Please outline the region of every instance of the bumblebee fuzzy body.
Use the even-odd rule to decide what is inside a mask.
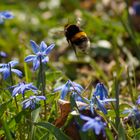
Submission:
[[[90,45],[90,41],[89,40],[86,33],[83,31],[81,29],[78,25],[72,24],[67,24],[66,26],[65,24],[64,31],[65,35],[68,42],[70,44],[74,47],[75,52],[76,52],[76,48],[78,48],[82,51],[85,52]]]

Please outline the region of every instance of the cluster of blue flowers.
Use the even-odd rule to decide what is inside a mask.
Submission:
[[[100,110],[105,114],[107,114],[107,109],[105,108],[105,104],[109,104],[107,103],[111,101],[116,101],[116,99],[112,99],[108,98],[108,92],[106,88],[102,83],[98,83],[96,86],[95,90],[92,95],[91,99],[88,99],[81,96],[81,95],[84,90],[84,88],[80,85],[76,83],[69,80],[65,83],[65,84],[54,89],[54,92],[60,91],[61,90],[60,98],[64,100],[65,99],[67,94],[70,93],[74,97],[75,101],[80,101],[88,103],[86,107],[89,107],[92,113],[94,114],[95,109],[93,108],[98,107],[96,108]],[[98,135],[102,132],[105,137],[105,126],[106,126],[104,122],[103,123],[100,117],[91,118],[87,116],[81,115],[80,115],[83,120],[87,121],[84,125],[82,129],[84,131],[88,131],[89,129],[93,129],[95,131],[96,135]],[[82,107],[81,109],[84,109],[85,107],[84,108]]]
[[[72,80],[68,80],[65,84],[58,87],[54,89],[54,92],[60,91],[61,89],[61,93],[60,98],[64,100],[65,99],[67,94],[71,92],[72,92],[72,94],[74,97],[76,101],[81,100],[83,99],[77,94],[81,94],[81,93],[84,89],[82,86],[76,83],[71,81]]]
[[[33,109],[35,108],[37,103],[41,100],[46,100],[46,97],[44,96],[37,96],[38,92],[38,89],[31,83],[29,83],[21,82],[16,85],[10,87],[11,90],[12,88],[12,96],[14,97],[18,95],[18,94],[22,94],[24,100],[25,96],[25,92],[29,90],[31,90],[34,94],[34,95],[29,97],[29,99],[25,99],[22,103],[24,109],[28,108]],[[47,47],[47,46],[43,40],[40,45],[39,47],[35,42],[31,40],[30,42],[31,44],[32,49],[35,54],[36,55],[30,55],[25,58],[25,62],[33,62],[33,70],[37,70],[39,68],[40,64],[40,63],[44,63],[44,64],[48,62],[49,60],[48,54],[49,54],[54,47],[56,45],[52,44]],[[18,61],[13,60],[6,64],[4,63],[0,64],[0,73],[2,73],[3,77],[4,81],[5,80],[10,77],[11,78],[12,73],[14,73],[20,77],[22,77],[22,72],[20,70],[12,68],[18,64]]]
[[[84,92],[84,88],[79,84],[70,80],[68,80],[65,84],[58,87],[54,89],[54,93],[55,92],[61,91],[60,98],[65,101],[67,94],[71,94],[75,100],[76,101],[86,102],[87,106],[86,107],[90,108],[91,111],[94,115],[95,108],[99,109],[100,110],[105,114],[107,114],[107,111],[104,105],[111,101],[115,101],[115,99],[108,99],[108,92],[106,88],[102,83],[98,83],[96,86],[95,90],[92,95],[91,99],[89,99],[82,97],[82,93]],[[12,96],[15,97],[21,94],[24,100],[22,102],[23,109],[29,108],[31,109],[35,109],[38,102],[42,100],[46,100],[45,96],[38,95],[39,91],[37,87],[36,87],[31,83],[20,82],[16,85],[13,85],[9,88],[12,89]],[[32,39],[30,43],[32,50],[34,54],[28,55],[25,59],[24,61],[28,63],[28,62],[32,62],[33,64],[33,70],[35,71],[42,65],[40,64],[44,64],[48,63],[49,59],[48,55],[52,50],[54,48],[55,44],[51,44],[50,46],[47,46],[43,40],[38,46]],[[106,124],[102,121],[100,117],[91,118],[91,117],[80,115],[80,118],[87,122],[83,125],[82,131],[89,131],[87,130],[91,129],[96,133],[94,134],[99,135],[101,132],[105,137],[105,128]],[[4,81],[5,80],[10,77],[14,73],[20,77],[22,77],[22,73],[20,70],[12,68],[18,64],[18,61],[13,60],[6,64],[0,64],[0,73],[2,73],[3,77]],[[13,15],[9,12],[5,11],[7,12],[0,12],[0,23],[4,23],[4,19],[9,19],[13,18]],[[26,94],[24,94],[28,91],[33,91],[31,92],[35,94],[33,95],[32,95],[28,98],[26,98]],[[2,55],[6,56],[5,54],[1,52],[1,57]]]

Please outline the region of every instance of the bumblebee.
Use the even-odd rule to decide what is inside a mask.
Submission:
[[[72,46],[76,54],[77,54],[76,52],[77,48],[83,52],[86,52],[87,48],[89,48],[90,44],[89,38],[88,38],[86,33],[77,25],[73,24],[66,24],[64,27],[64,33],[66,37],[67,41],[70,45],[71,46]]]

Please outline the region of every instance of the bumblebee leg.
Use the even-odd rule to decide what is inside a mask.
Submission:
[[[74,51],[77,58],[78,58],[77,51],[75,46],[71,45]]]

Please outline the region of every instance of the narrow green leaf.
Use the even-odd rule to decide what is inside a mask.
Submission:
[[[1,121],[5,134],[7,140],[13,140],[12,135],[11,137],[10,128],[9,130],[8,125],[6,121],[2,120]]]
[[[38,122],[40,123],[36,123],[34,124],[40,127],[42,127],[46,129],[55,136],[57,140],[70,140],[70,138],[66,135],[58,128],[56,127],[52,124],[48,122]]]
[[[126,136],[125,131],[121,123],[118,125],[118,135],[119,133],[118,138],[120,140],[126,140]]]
[[[109,128],[106,128],[106,135],[108,140],[114,140],[114,135],[113,137],[111,130],[110,132]]]
[[[34,122],[38,122],[36,121],[40,118],[39,117],[40,108],[38,108],[32,112],[32,121]],[[36,127],[33,125],[31,133],[31,139],[35,139],[36,137]]]

